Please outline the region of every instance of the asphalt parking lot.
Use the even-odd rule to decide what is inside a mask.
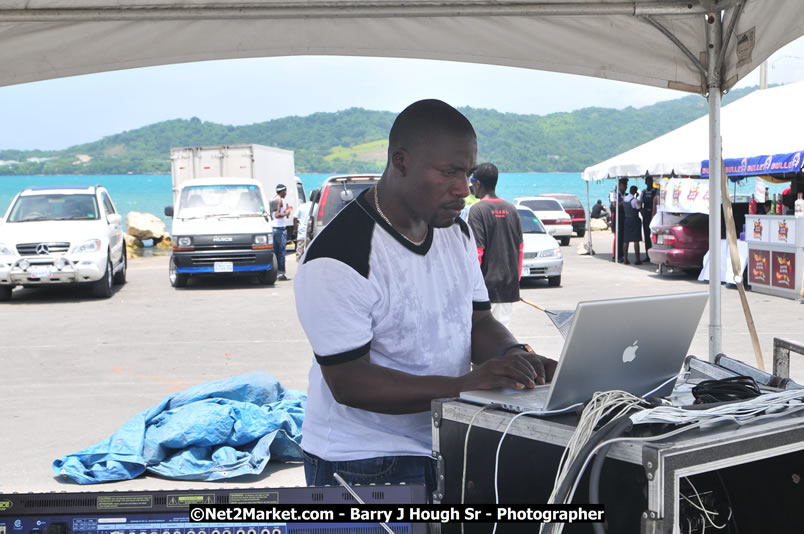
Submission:
[[[62,483],[53,477],[50,467],[55,458],[80,450],[109,436],[129,418],[159,402],[166,395],[199,383],[261,370],[273,375],[287,388],[305,390],[312,353],[295,313],[292,282],[279,282],[274,286],[260,286],[250,279],[202,281],[179,291],[168,286],[166,256],[130,260],[127,284],[117,288],[109,300],[94,300],[87,291],[74,288],[16,289],[11,302],[0,305],[2,323],[0,388],[5,399],[0,434],[0,492],[156,489],[220,486],[284,486],[304,484],[301,465],[272,464],[263,476],[212,483],[173,481],[146,475],[135,480],[92,487]],[[657,275],[652,265],[628,266],[610,263],[611,235],[597,232],[593,234],[597,256],[577,256],[578,237],[562,249],[565,259],[562,287],[549,287],[545,281],[523,283],[523,297],[552,310],[571,310],[581,300],[706,290],[706,285],[687,275]],[[771,367],[773,336],[804,340],[804,306],[796,302],[755,293],[748,293],[767,368]],[[512,332],[547,356],[558,357],[563,339],[545,313],[518,302],[514,309]],[[723,289],[723,349],[727,355],[752,363],[754,359],[736,289]],[[707,358],[708,314],[706,310],[689,352]],[[804,384],[804,355],[793,362],[792,377]],[[655,328],[664,328],[672,318],[655,317]],[[293,277],[296,261],[288,253],[288,272]]]

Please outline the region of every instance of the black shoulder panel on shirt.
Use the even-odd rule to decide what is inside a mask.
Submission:
[[[461,217],[457,217],[455,220],[456,222],[459,226],[461,230],[466,236],[467,238],[471,238],[469,228],[467,224]]]
[[[321,356],[315,353],[315,358],[319,365],[325,366],[336,365],[357,359],[370,352],[371,341],[363,346],[355,349],[338,354],[326,356]]]
[[[306,254],[304,263],[321,258],[330,258],[341,262],[349,266],[368,280],[370,266],[369,261],[371,249],[371,243],[375,222],[355,200],[344,208],[323,230],[312,242]]]
[[[472,302],[473,306],[473,311],[478,311],[489,310],[491,309],[491,305],[490,301],[474,301]]]

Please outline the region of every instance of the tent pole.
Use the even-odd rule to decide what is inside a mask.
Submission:
[[[716,356],[722,352],[721,297],[721,189],[721,135],[720,131],[721,85],[721,75],[716,69],[722,43],[722,31],[721,12],[717,11],[709,15],[706,26],[708,47],[707,84],[709,95],[709,157],[710,163],[709,190],[710,194],[709,207],[709,330],[709,361],[714,363]]]
[[[586,187],[587,205],[586,214],[585,229],[587,240],[587,249],[590,255],[593,255],[592,239],[591,234],[591,213],[590,200],[589,181],[586,181]]]
[[[617,178],[615,182],[615,190],[614,194],[615,202],[615,215],[616,217],[614,221],[613,229],[615,232],[615,263],[619,263],[620,257],[619,255],[620,241],[622,238],[621,234],[618,230],[621,215],[620,211],[619,200],[619,182],[620,178]]]

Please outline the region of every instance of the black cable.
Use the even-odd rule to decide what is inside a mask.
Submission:
[[[590,504],[599,504],[599,486],[602,467],[608,451],[613,444],[610,444],[603,447],[598,451],[594,460],[590,467],[589,492],[589,500]],[[606,534],[601,522],[594,522],[592,526],[595,534]]]
[[[705,380],[693,387],[692,392],[696,404],[705,404],[719,402],[729,402],[759,397],[762,393],[754,379],[749,376],[736,376],[717,380]]]
[[[581,449],[568,469],[567,473],[556,492],[554,503],[563,503],[569,494],[580,471],[591,451],[601,442],[608,439],[612,435],[619,436],[632,428],[633,423],[628,415],[624,415],[610,421],[599,430],[593,434],[587,442]]]
[[[730,521],[734,528],[734,533],[739,534],[739,530],[738,525],[736,519],[736,514],[733,509],[730,494],[720,471],[721,470],[716,470],[715,472],[717,479],[718,479],[726,497],[727,505],[730,511],[731,516]]]

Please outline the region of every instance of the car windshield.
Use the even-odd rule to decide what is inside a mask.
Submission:
[[[517,210],[521,221],[523,233],[546,233],[546,231],[539,219],[529,210],[521,210]]]
[[[582,209],[583,207],[581,203],[577,197],[573,196],[564,196],[560,197],[555,197],[565,209]]]
[[[322,221],[324,225],[328,224],[351,200],[356,197],[363,191],[375,184],[376,180],[359,180],[361,181],[347,182],[340,181],[330,184],[322,195],[323,213],[323,217]],[[344,188],[352,194],[345,194]],[[326,200],[323,199],[326,193]]]
[[[231,215],[261,213],[265,211],[261,193],[257,186],[244,184],[218,184],[214,185],[194,185],[183,188],[180,196],[178,218],[193,218],[220,215]]]
[[[34,195],[20,196],[15,203],[9,215],[8,222],[25,222],[51,220],[98,220],[98,208],[95,196],[88,194],[80,195],[58,194],[38,194]]]
[[[527,199],[520,201],[520,204],[525,206],[534,211],[564,211],[558,201],[550,199]]]

